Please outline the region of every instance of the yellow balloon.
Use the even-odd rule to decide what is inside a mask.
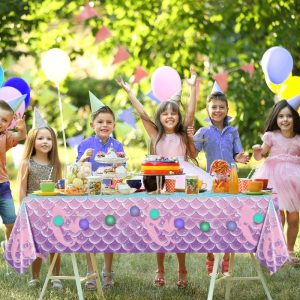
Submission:
[[[287,82],[292,76],[292,73],[290,73],[290,75],[288,77],[283,83],[279,84],[275,84],[270,81],[268,77],[268,76],[265,75],[265,79],[266,83],[269,88],[273,93],[277,94],[279,93],[281,88],[283,84]]]
[[[282,83],[280,88],[279,93],[278,93],[281,99],[289,99],[294,97],[300,94],[300,76],[292,76],[289,78],[283,83]]]

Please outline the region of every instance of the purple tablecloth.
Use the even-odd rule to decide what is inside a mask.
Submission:
[[[44,197],[32,195],[24,199],[12,233],[5,252],[5,259],[19,272],[24,272],[37,257],[46,257],[48,253],[97,252],[132,253],[169,252],[219,252],[255,253],[258,260],[273,272],[277,271],[286,261],[288,254],[281,226],[271,195],[252,196],[204,193],[196,195],[188,195],[181,193],[166,195],[149,195],[142,192],[130,195],[92,196],[66,196]]]

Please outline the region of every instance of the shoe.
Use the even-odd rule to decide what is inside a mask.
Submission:
[[[51,280],[52,288],[55,289],[62,289],[63,286],[62,285],[61,280],[57,279],[53,279]]]
[[[211,277],[213,273],[214,258],[213,260],[209,260],[207,257],[206,262],[206,268],[208,276]]]
[[[294,266],[300,266],[300,259],[297,257],[296,257],[294,252],[292,251],[288,251],[289,255],[287,262],[289,265]]]
[[[188,283],[188,281],[187,280],[179,279],[178,280],[176,284],[178,288],[182,289],[187,287]],[[179,275],[182,274],[186,275],[187,274],[187,270],[185,269],[179,269],[178,271]]]
[[[165,285],[164,272],[165,274],[164,269],[158,269],[157,268],[156,273],[157,274],[154,281],[154,285],[158,288],[162,288]]]
[[[1,248],[3,251],[4,254],[6,248],[7,242],[8,241],[4,240],[2,241],[1,242]]]
[[[94,279],[88,279],[87,281],[86,279],[85,285],[85,289],[89,291],[95,291],[97,288],[96,284],[96,280]],[[89,273],[89,272],[85,275],[88,276],[92,274],[94,273]]]
[[[223,276],[226,276],[224,277],[230,276],[229,269],[229,260],[222,260],[221,265],[221,271]]]
[[[102,271],[101,274],[102,284],[102,288],[104,289],[113,288],[114,284],[113,277],[114,277],[114,273],[113,271],[111,272],[106,272]]]
[[[39,287],[40,285],[40,280],[38,279],[31,279],[28,283],[28,287],[33,288]]]

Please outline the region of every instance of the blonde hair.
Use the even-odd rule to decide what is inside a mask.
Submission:
[[[48,153],[48,157],[50,161],[50,163],[53,167],[53,177],[55,181],[56,181],[62,177],[61,163],[60,162],[58,154],[57,138],[55,133],[53,129],[50,127],[41,127],[43,128],[39,128],[31,129],[29,132],[25,142],[24,147],[23,155],[22,159],[25,160],[29,161],[31,157],[35,154],[35,143],[38,132],[42,129],[46,129],[50,132],[52,140],[52,148],[50,152]]]

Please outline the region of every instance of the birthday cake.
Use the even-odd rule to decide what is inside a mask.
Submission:
[[[145,175],[163,175],[180,174],[182,173],[179,162],[176,158],[166,158],[159,156],[158,156],[154,159],[146,159],[142,164],[141,168],[141,172]]]

